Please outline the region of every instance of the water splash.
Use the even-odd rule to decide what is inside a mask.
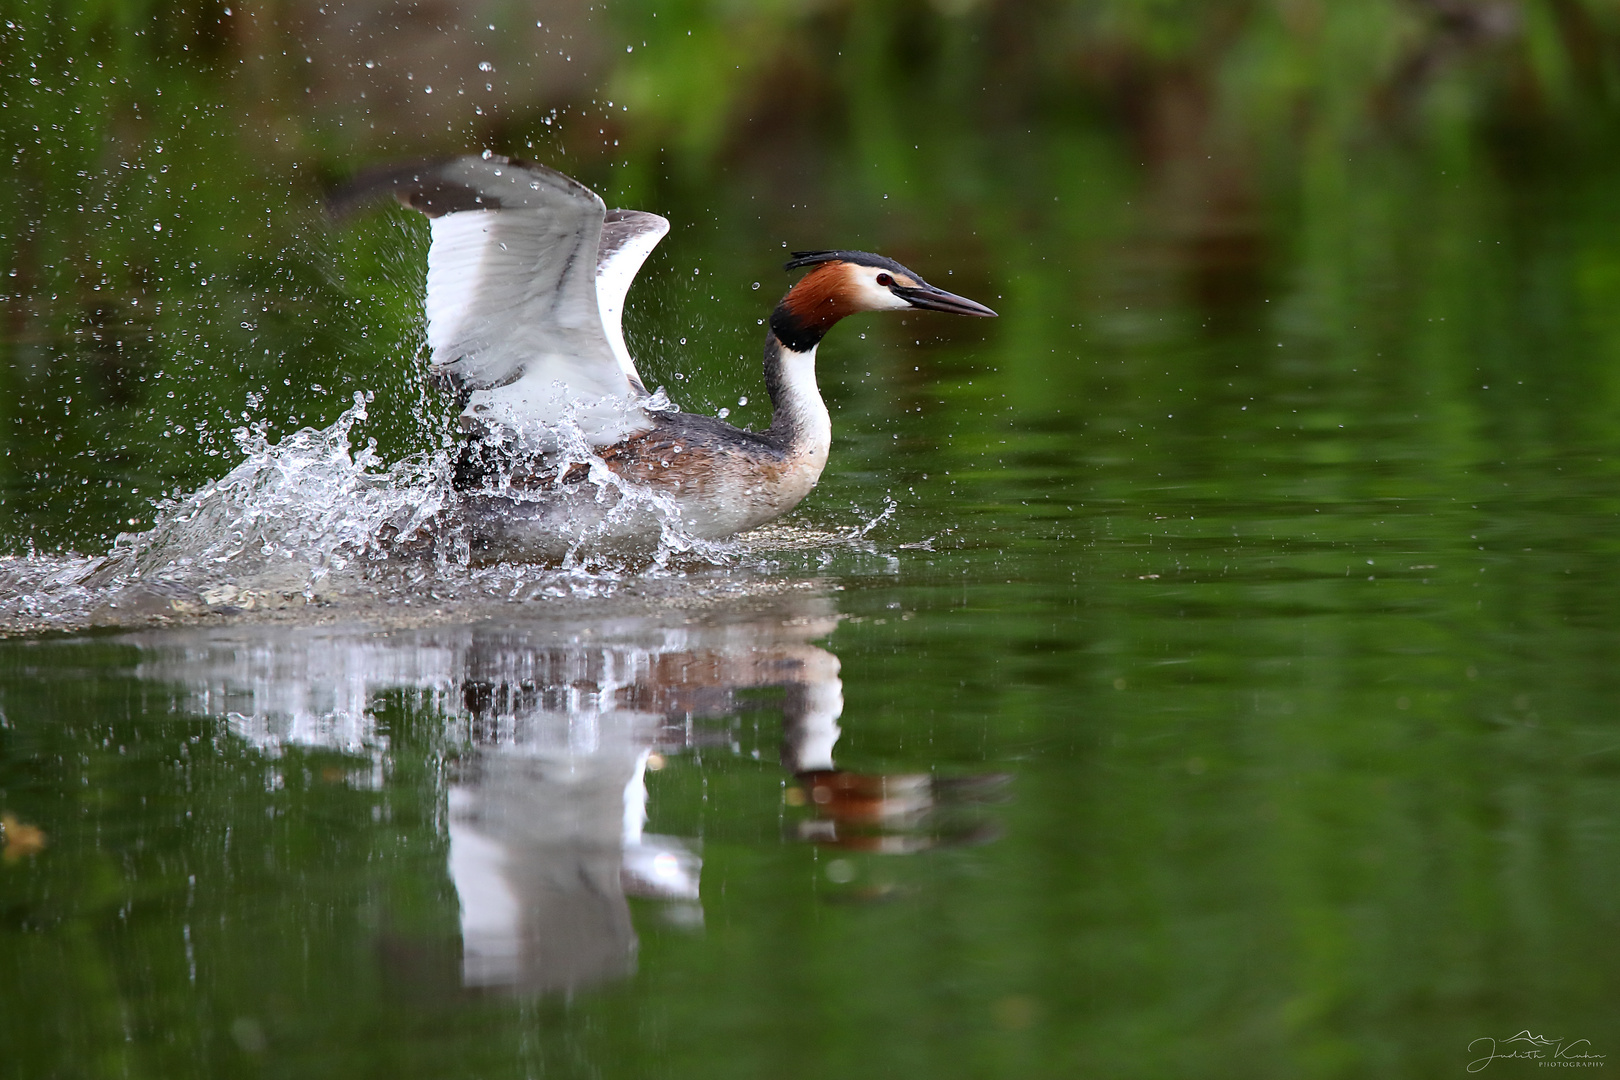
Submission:
[[[453,449],[447,446],[384,465],[372,439],[356,450],[352,431],[367,418],[370,395],[356,393],[353,405],[325,430],[305,428],[272,445],[262,425],[234,433],[244,459],[227,474],[182,497],[162,501],[150,531],[120,534],[106,555],[0,557],[0,634],[97,625],[137,625],[180,618],[325,609],[331,614],[373,618],[379,611],[420,613],[470,605],[595,599],[658,588],[719,596],[748,588],[748,566],[772,575],[781,569],[774,556],[793,550],[872,550],[866,535],[896,512],[893,503],[861,526],[834,531],[779,525],[746,537],[704,541],[686,530],[673,499],[619,477],[593,451],[576,425],[559,427],[558,478],[583,465],[586,479],[537,493],[510,487],[481,495],[460,495],[453,488]],[[525,545],[539,532],[555,539],[553,562],[536,566],[524,545],[521,558],[488,549],[488,537],[516,519],[526,522]]]
[[[384,555],[385,540],[421,534],[445,507],[451,495],[442,453],[411,456],[380,471],[375,439],[355,454],[349,441],[353,427],[367,419],[367,396],[356,392],[353,405],[325,430],[303,429],[272,446],[262,427],[237,429],[236,441],[245,459],[225,476],[182,498],[161,503],[154,528],[139,534],[119,534],[105,562],[86,578],[85,584],[108,584],[120,580],[183,585],[202,592],[218,588],[295,592],[314,599],[324,584]]]

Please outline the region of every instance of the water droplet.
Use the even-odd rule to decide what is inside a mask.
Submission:
[[[478,67],[479,70],[485,72],[490,72],[494,70],[494,65],[490,62],[488,60],[479,62]]]

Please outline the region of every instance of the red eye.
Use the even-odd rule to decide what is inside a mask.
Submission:
[[[876,283],[884,287],[888,287],[893,285],[893,279],[888,273],[881,273],[876,276]]]

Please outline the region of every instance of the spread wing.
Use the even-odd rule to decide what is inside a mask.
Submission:
[[[615,209],[607,211],[599,244],[596,284],[599,305],[607,339],[624,373],[634,387],[645,394],[645,386],[628,351],[622,328],[622,316],[625,299],[631,282],[650,252],[669,231],[669,222],[659,215],[636,211]]]
[[[646,393],[623,344],[620,315],[629,280],[668,224],[650,214],[659,227],[620,221],[607,230],[613,252],[602,251],[606,210],[597,194],[555,170],[498,157],[466,157],[367,173],[332,198],[331,205],[339,213],[382,189],[432,218],[426,305],[432,369],[466,397],[465,417],[479,426],[509,429],[547,441],[545,433],[567,418],[578,424],[593,445],[613,442],[650,425],[634,402]],[[612,313],[598,290],[605,274]]]

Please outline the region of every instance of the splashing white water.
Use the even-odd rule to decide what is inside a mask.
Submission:
[[[246,458],[226,476],[181,499],[161,504],[153,529],[139,534],[120,534],[106,560],[91,577],[98,583],[118,579],[170,583],[202,590],[229,583],[242,590],[265,589],[299,592],[311,599],[328,580],[384,555],[383,538],[415,535],[427,527],[445,507],[451,496],[443,455],[415,455],[379,471],[375,439],[354,454],[349,441],[353,426],[367,419],[367,398],[356,392],[353,406],[326,430],[304,429],[271,446],[262,429],[238,429],[236,439]]]
[[[352,429],[367,418],[367,395],[356,394],[353,406],[326,430],[303,429],[272,445],[262,427],[235,432],[244,459],[231,472],[184,497],[159,503],[154,527],[144,533],[119,535],[107,555],[0,557],[0,632],[148,622],[152,619],[310,607],[421,612],[442,605],[612,596],[625,587],[685,578],[702,566],[718,571],[774,550],[856,543],[895,510],[892,503],[872,521],[842,533],[810,532],[792,539],[779,527],[748,540],[705,541],[686,532],[673,500],[612,473],[575,429],[565,432],[558,474],[585,465],[588,480],[549,492],[501,491],[506,512],[520,514],[527,503],[558,530],[557,560],[549,565],[474,557],[475,500],[453,491],[451,451],[420,453],[385,467],[372,440],[357,451],[351,446]],[[701,588],[725,593],[730,586],[705,575]],[[635,537],[633,550],[615,542]]]
[[[357,393],[352,407],[326,430],[303,429],[272,446],[262,427],[237,429],[236,439],[245,459],[225,476],[181,498],[158,503],[155,525],[147,532],[120,534],[105,557],[35,556],[0,560],[0,594],[15,598],[0,601],[0,626],[72,625],[85,622],[120,621],[119,610],[135,617],[163,611],[189,613],[211,607],[283,606],[294,598],[306,603],[362,582],[371,564],[387,557],[387,539],[421,534],[445,508],[451,496],[443,454],[417,455],[380,470],[374,439],[356,454],[349,445],[352,428],[367,418],[367,396]]]

